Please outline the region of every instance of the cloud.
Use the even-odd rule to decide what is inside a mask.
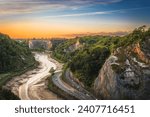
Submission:
[[[46,18],[55,18],[68,17],[73,17],[86,16],[98,15],[102,15],[116,13],[126,13],[127,11],[131,11],[143,9],[150,8],[150,7],[140,7],[138,8],[134,8],[124,9],[114,10],[106,11],[92,12],[85,13],[71,14],[62,15],[48,16],[43,17]]]
[[[76,8],[88,5],[101,4],[109,4],[116,3],[121,1],[123,0],[0,0],[0,14],[8,14],[25,13],[36,12],[40,10],[47,10],[54,9],[52,10],[58,9],[56,10],[61,9],[76,9]]]
[[[86,16],[99,15],[109,14],[117,12],[121,12],[123,10],[116,10],[112,11],[107,11],[93,12],[83,13],[73,14],[59,15],[51,16],[47,16],[47,18],[54,18],[67,17],[73,17]],[[45,16],[45,18],[46,18],[46,17]]]

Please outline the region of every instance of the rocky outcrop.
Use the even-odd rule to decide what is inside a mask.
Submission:
[[[45,49],[50,50],[48,49],[52,48],[52,42],[49,40],[29,40],[28,44],[30,49]]]
[[[95,82],[94,87],[96,95],[101,99],[150,99],[150,51],[148,44],[150,44],[147,42],[143,42],[129,46],[126,48],[119,48],[108,58],[100,71],[99,75]],[[148,38],[147,41],[149,40]]]
[[[68,47],[70,48],[65,49],[65,52],[73,52],[82,47],[83,46],[79,41],[78,39],[76,42],[76,43],[73,44]]]

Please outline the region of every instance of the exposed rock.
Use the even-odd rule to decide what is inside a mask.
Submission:
[[[147,63],[149,63],[150,61],[147,56],[149,55],[147,55],[142,51],[139,43],[138,44],[137,43],[133,49],[133,52],[135,52],[141,60]]]
[[[48,49],[52,48],[52,42],[49,40],[29,40],[28,44],[30,49],[45,49],[50,50]]]
[[[144,43],[145,46],[143,47],[148,47],[150,46],[146,45],[150,43],[146,43],[142,42],[142,43],[135,44],[124,49],[125,48],[120,48],[116,51],[108,58],[100,71],[99,75],[95,82],[94,86],[96,95],[102,99],[150,99],[150,56],[148,56],[150,53],[150,49],[143,49],[142,47]]]
[[[82,47],[83,46],[79,41],[78,39],[76,42],[76,43],[73,44],[68,48],[63,51],[68,52],[73,52],[78,49]]]

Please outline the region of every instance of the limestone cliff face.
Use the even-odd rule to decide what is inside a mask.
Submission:
[[[31,49],[45,49],[50,50],[48,49],[52,48],[52,42],[49,40],[29,40],[29,43],[28,41],[29,44],[28,43],[30,50]]]
[[[73,52],[78,49],[84,46],[78,41],[80,40],[77,40],[76,43],[73,44],[68,47],[70,48],[65,49],[64,52]]]
[[[147,41],[129,46],[126,48],[119,48],[108,58],[100,71],[98,78],[95,81],[94,87],[96,95],[100,98],[103,99],[150,99],[150,46],[149,48],[150,43],[150,39],[147,39]]]

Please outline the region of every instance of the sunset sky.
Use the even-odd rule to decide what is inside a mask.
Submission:
[[[130,31],[139,26],[146,25],[150,26],[150,0],[0,0],[0,32],[10,35],[13,38],[32,38],[34,37],[39,38],[44,37],[42,38],[59,37],[65,37],[76,34],[96,33],[107,32],[117,32],[124,31],[122,32]]]

